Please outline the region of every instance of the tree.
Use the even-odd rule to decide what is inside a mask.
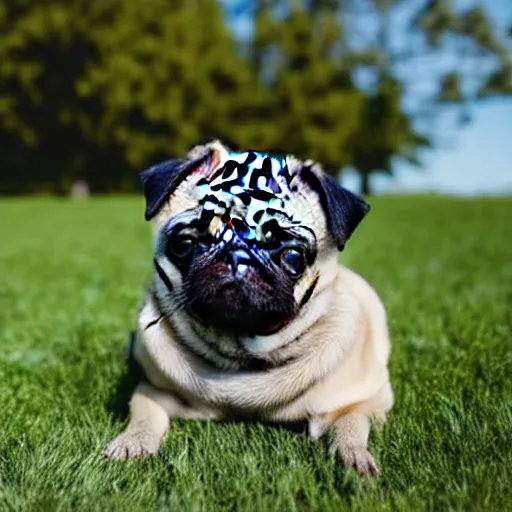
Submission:
[[[257,71],[261,81],[270,92],[274,107],[270,124],[273,128],[273,146],[302,158],[319,160],[334,173],[341,165],[350,163],[347,145],[351,134],[356,129],[363,106],[363,96],[354,83],[349,71],[339,56],[338,44],[340,28],[338,21],[328,16],[317,16],[313,21],[306,10],[293,7],[284,19],[277,21],[262,10],[258,21],[257,48],[261,62]]]
[[[236,119],[242,90],[246,95],[251,83],[249,68],[239,56],[234,42],[224,22],[222,10],[215,0],[92,0],[82,2],[22,0],[0,1],[0,23],[3,33],[0,43],[0,79],[3,85],[0,95],[0,150],[8,159],[0,185],[6,191],[23,191],[29,183],[30,189],[65,192],[75,178],[87,179],[94,191],[131,190],[138,186],[136,172],[160,159],[182,154],[194,144],[215,137],[236,141]]]
[[[79,131],[71,121],[75,113],[83,107],[73,91],[74,80],[85,64],[85,58],[90,50],[85,39],[80,37],[76,22],[75,9],[63,2],[25,2],[20,0],[0,1],[0,84],[0,151],[3,157],[1,187],[4,191],[60,191],[76,177],[84,163],[84,154],[92,158],[98,153],[96,147],[83,139]]]
[[[225,26],[221,10],[215,0],[199,0],[164,2],[160,0],[111,0],[98,4],[89,28],[89,36],[94,42],[98,55],[77,82],[77,90],[80,97],[100,97],[102,113],[97,119],[84,119],[82,130],[100,144],[114,144],[122,147],[129,163],[139,167],[151,160],[165,156],[182,154],[199,141],[213,137],[233,139],[236,128],[231,122],[238,106],[239,91],[250,82],[246,64],[238,55],[230,33]]]
[[[343,167],[354,166],[361,176],[363,193],[370,192],[370,176],[377,171],[392,173],[398,157],[419,165],[422,148],[436,144],[433,128],[437,113],[457,108],[462,120],[469,120],[469,105],[493,96],[512,93],[512,62],[506,43],[507,34],[493,26],[483,8],[475,5],[456,10],[449,0],[257,0],[250,2],[224,2],[231,20],[237,17],[252,21],[252,30],[235,38],[227,25],[221,3],[211,0],[0,0],[0,153],[2,157],[0,192],[48,191],[65,193],[75,179],[86,179],[94,192],[134,190],[138,185],[136,172],[160,159],[182,154],[195,144],[219,137],[232,146],[279,150],[320,161],[334,175]]]
[[[381,76],[375,91],[370,92],[365,95],[364,106],[357,128],[352,134],[348,144],[350,152],[351,164],[359,173],[361,177],[361,193],[366,195],[371,193],[370,182],[371,173],[378,171],[392,175],[394,159],[400,156],[415,165],[420,165],[416,155],[420,148],[428,147],[430,143],[429,139],[415,130],[412,120],[404,113],[401,104],[402,91],[401,84],[392,77]]]
[[[420,149],[436,144],[433,128],[438,115],[453,105],[459,105],[462,120],[468,121],[469,106],[492,95],[503,95],[512,93],[512,69],[511,58],[506,46],[506,36],[494,27],[484,9],[476,3],[464,9],[456,9],[449,0],[420,0],[413,2],[402,0],[318,0],[300,1],[261,0],[253,2],[245,9],[239,4],[231,12],[232,16],[253,16],[255,28],[252,44],[258,63],[271,61],[282,67],[284,77],[289,73],[287,59],[273,60],[273,47],[260,44],[261,25],[273,23],[275,32],[284,40],[289,39],[299,12],[317,38],[325,19],[336,28],[334,40],[330,40],[329,61],[318,65],[325,69],[329,66],[342,67],[350,83],[359,88],[363,99],[358,102],[357,123],[348,118],[349,134],[339,144],[344,156],[337,156],[339,164],[351,164],[362,177],[362,192],[370,192],[369,176],[378,171],[392,173],[395,160],[402,158],[416,165],[420,164]],[[312,124],[308,131],[318,129],[322,120],[307,113],[323,103],[323,92],[315,91],[295,110],[288,108],[290,127],[294,126],[294,117],[299,125],[305,118]],[[322,134],[325,147],[313,140],[295,138],[288,129],[284,142],[287,148],[297,150],[298,144],[306,153],[315,154],[314,144],[322,148],[318,159],[330,161],[333,142],[327,133]],[[293,69],[295,83],[317,80],[311,68]],[[298,40],[294,48],[285,47],[293,55],[305,50],[308,42]],[[296,90],[289,90],[289,101],[292,105],[298,94]],[[347,123],[347,117],[340,116],[338,124]],[[332,173],[340,170],[329,164]]]

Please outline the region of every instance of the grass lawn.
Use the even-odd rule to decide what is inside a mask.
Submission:
[[[352,472],[346,472],[325,441],[313,443],[304,434],[259,424],[223,424],[175,421],[159,458],[127,462],[106,461],[100,456],[105,445],[124,426],[128,383],[121,355],[133,327],[151,269],[149,228],[144,221],[142,198],[94,199],[85,203],[44,199],[1,200],[0,208],[0,510],[215,510],[492,510],[512,509],[512,199],[461,199],[430,197],[374,198],[372,210],[342,256],[342,261],[361,273],[377,288],[388,308],[393,347],[390,371],[397,401],[384,432],[372,435],[370,446],[384,473],[377,481],[359,481]]]

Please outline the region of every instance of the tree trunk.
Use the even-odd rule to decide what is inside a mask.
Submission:
[[[371,193],[370,180],[370,174],[362,171],[361,176],[361,191],[362,195],[370,195]]]

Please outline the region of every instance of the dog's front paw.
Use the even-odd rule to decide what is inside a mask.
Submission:
[[[372,476],[374,477],[380,474],[380,470],[373,457],[365,447],[361,446],[355,446],[351,447],[346,447],[341,453],[345,466],[356,470],[361,477],[366,476]]]
[[[118,460],[138,458],[143,457],[157,455],[161,444],[161,438],[155,435],[152,431],[139,430],[127,430],[116,437],[106,448],[103,453],[104,457]]]

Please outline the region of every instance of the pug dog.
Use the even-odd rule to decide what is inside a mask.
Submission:
[[[254,151],[234,152],[218,141],[193,148],[183,160],[169,160],[140,174],[146,201],[145,218],[154,222],[154,278],[138,320],[138,327],[131,353],[143,376],[131,397],[129,425],[106,449],[103,455],[116,460],[157,454],[170,426],[170,418],[217,419],[239,417],[271,422],[306,421],[311,439],[317,439],[330,431],[345,466],[355,468],[360,475],[376,475],[380,471],[367,446],[371,422],[381,426],[394,401],[387,368],[390,350],[385,309],[375,291],[360,276],[338,264],[338,254],[369,209],[369,205],[324,173],[318,163]]]

